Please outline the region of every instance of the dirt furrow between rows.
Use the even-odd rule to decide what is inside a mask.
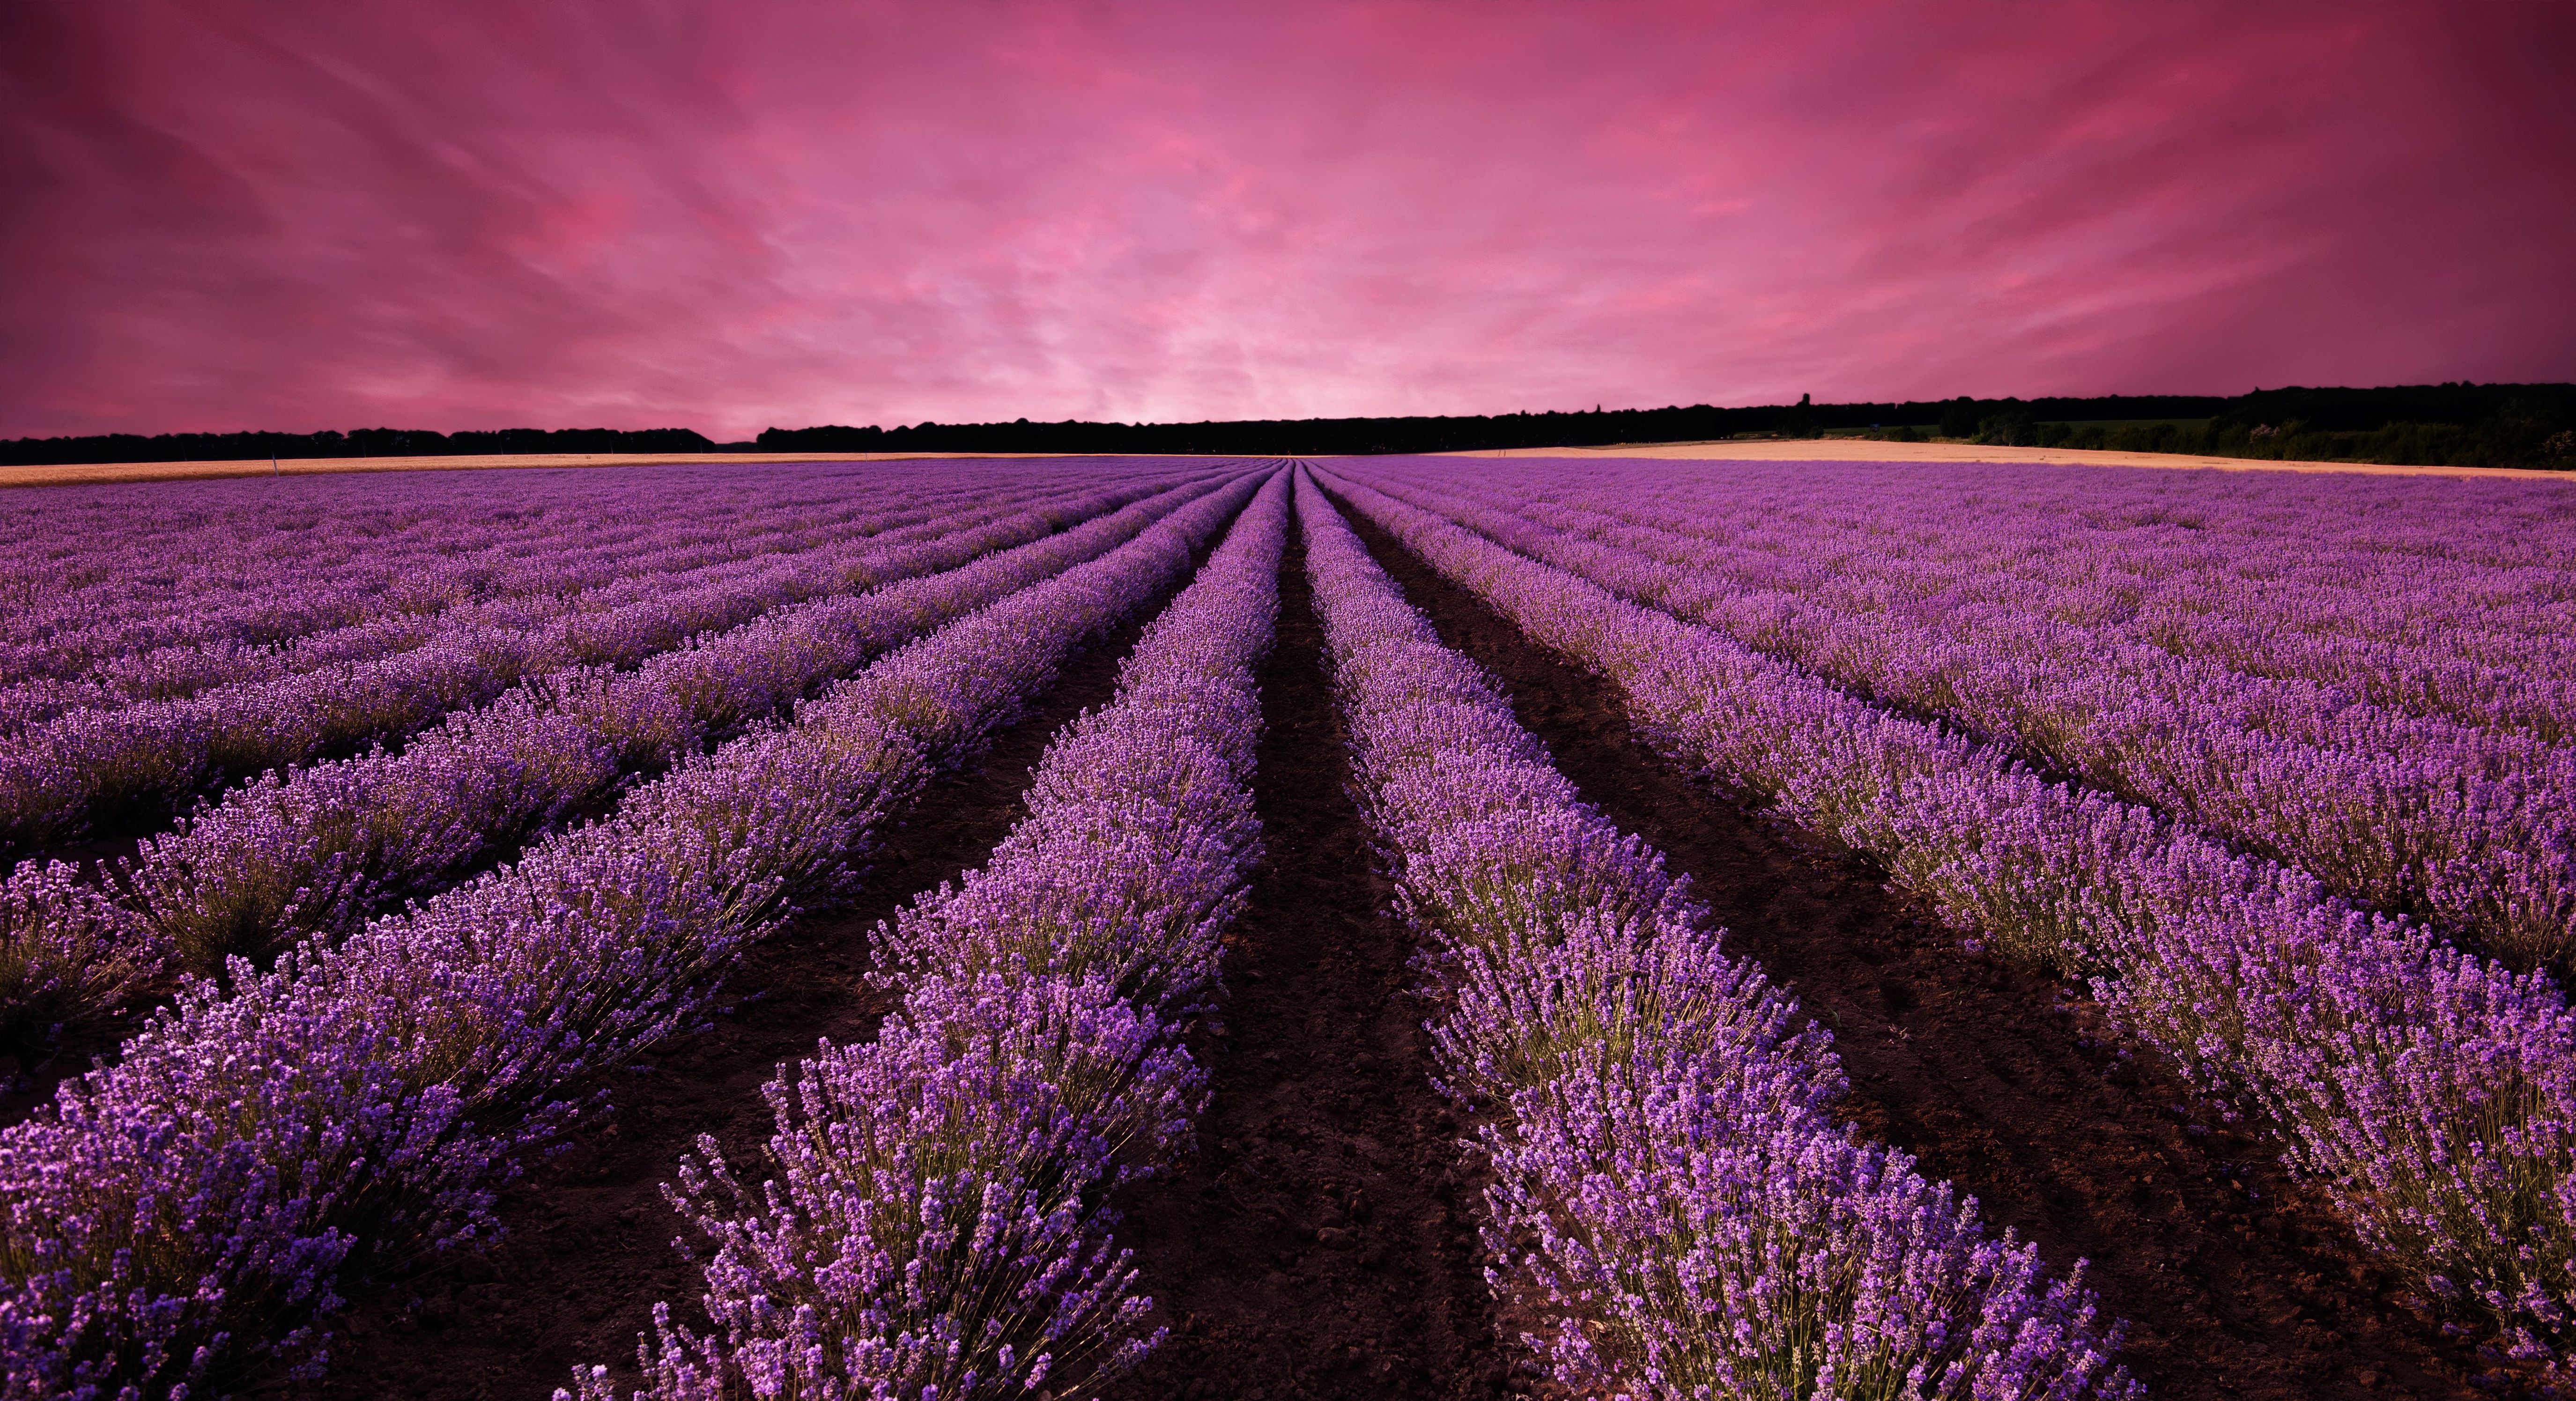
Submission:
[[[1144,625],[1140,619],[1072,661],[1052,691],[993,740],[980,765],[935,779],[879,849],[860,897],[846,908],[808,918],[748,954],[728,983],[711,1030],[677,1040],[664,1055],[617,1074],[614,1116],[508,1191],[499,1212],[509,1234],[488,1252],[356,1293],[324,1383],[301,1391],[312,1399],[399,1396],[426,1401],[543,1401],[581,1365],[605,1364],[634,1384],[637,1335],[649,1330],[652,1304],[668,1300],[678,1318],[701,1327],[704,1244],[665,1202],[660,1190],[701,1134],[711,1134],[749,1181],[766,1175],[763,1146],[774,1126],[759,1089],[786,1062],[814,1054],[818,1038],[843,1043],[868,1039],[897,998],[867,986],[866,933],[917,893],[981,864],[1024,813],[1023,795],[1050,738],[1079,712],[1111,700],[1118,669]]]
[[[2122,1054],[2091,1003],[2049,977],[1965,953],[1956,936],[1926,922],[1850,853],[1826,847],[1689,778],[1634,736],[1612,686],[1544,648],[1347,509],[1374,554],[1431,617],[1443,640],[1491,670],[1588,800],[1665,852],[1729,932],[1729,949],[1759,960],[1833,1036],[1854,1084],[1847,1111],[1862,1131],[1918,1155],[1925,1175],[1953,1180],[1981,1201],[1987,1218],[2036,1240],[2055,1267],[2085,1257],[2105,1309],[2133,1324],[2122,1358],[2159,1398],[2469,1397],[2469,1365],[2313,1196],[2287,1177],[2262,1139],[2213,1120],[2166,1067]]]
[[[1208,1063],[1214,1095],[1194,1162],[1130,1192],[1118,1237],[1131,1246],[1169,1338],[1109,1401],[1324,1401],[1328,1398],[1482,1398],[1503,1391],[1507,1355],[1495,1336],[1475,1233],[1476,1184],[1463,1175],[1457,1124],[1433,1090],[1422,1005],[1411,993],[1409,933],[1382,913],[1389,888],[1372,870],[1359,816],[1347,793],[1348,757],[1328,686],[1300,548],[1293,544],[1282,575],[1280,643],[1261,675],[1266,726],[1255,785],[1266,850],[1248,909],[1227,941],[1225,1035],[1200,1035],[1192,1049]]]

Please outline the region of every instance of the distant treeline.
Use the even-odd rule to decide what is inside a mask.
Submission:
[[[0,464],[16,465],[364,457],[602,453],[705,453],[729,450],[692,430],[518,429],[456,432],[380,429],[300,434],[270,432],[127,434],[0,440]]]
[[[2122,396],[1781,405],[1728,408],[1705,406],[1475,416],[1237,421],[1135,425],[1076,421],[768,429],[750,443],[715,443],[688,429],[455,432],[378,429],[350,432],[117,435],[0,441],[0,464],[543,453],[899,452],[1170,453],[1307,456],[1712,440],[1743,436],[1796,437],[1860,430],[1883,436],[2276,458],[2438,465],[2576,468],[2576,384],[2454,384],[2367,389],[2283,388],[2235,396]]]
[[[2285,388],[2235,396],[2121,396],[1784,405],[1729,408],[1701,406],[1568,413],[1139,425],[1068,422],[767,430],[756,444],[763,451],[863,452],[942,451],[1327,455],[1715,440],[1739,436],[1811,437],[1829,431],[1873,430],[1882,437],[1929,436],[1974,441],[2259,457],[2443,465],[2576,467],[2576,385],[2478,385],[2458,384],[2373,389]]]
[[[2203,422],[2088,423],[2011,401],[1959,401],[1939,420],[1940,435],[1986,443],[2195,454],[2281,460],[2368,462],[2405,465],[2576,468],[2576,385],[2487,385],[2457,384],[2376,389],[2299,388],[2259,391],[2224,402]]]
[[[1230,421],[1134,425],[1072,421],[1058,423],[924,424],[892,428],[831,426],[762,432],[755,445],[763,452],[866,452],[933,451],[1123,453],[1196,453],[1315,456],[1711,440],[1746,435],[1805,437],[1826,430],[1937,422],[1949,402],[1796,404],[1729,408],[1706,406],[1469,416]],[[2230,401],[2194,396],[2112,396],[2103,398],[1979,401],[1994,411],[2008,405],[2062,417],[2111,418],[2204,417]]]

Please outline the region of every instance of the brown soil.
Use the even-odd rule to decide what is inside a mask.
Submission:
[[[116,1059],[116,1054],[151,1011],[172,1002],[175,988],[148,992],[114,1014],[79,1021],[58,1030],[44,1026],[21,1028],[15,1035],[0,1036],[0,1128],[19,1122],[54,1100],[60,1084]],[[145,837],[160,829],[140,826],[137,831],[98,836],[41,850],[0,853],[0,869],[28,860],[60,861],[80,867],[86,879],[98,880],[120,860],[132,857]]]
[[[24,1120],[55,1099],[63,1082],[75,1079],[95,1067],[113,1062],[135,1026],[122,1018],[108,1025],[78,1025],[58,1036],[30,1032],[21,1044],[0,1045],[0,1129]]]
[[[42,1029],[0,1040],[0,1128],[21,1121],[55,1099],[61,1083],[117,1061],[125,1044],[156,1012],[175,1003],[183,971],[173,966],[115,1010],[94,1015],[54,1034]],[[104,884],[120,880],[115,873],[137,856],[144,841],[172,830],[179,812],[176,803],[128,810],[93,827],[79,839],[45,847],[0,852],[0,867],[22,860],[60,861],[78,866],[86,880]],[[460,885],[515,859],[549,832],[575,826],[613,813],[633,783],[648,781],[663,771],[659,767],[628,771],[619,783],[572,807],[550,824],[501,834],[481,856],[437,882],[441,888]],[[382,915],[430,892],[414,888],[389,894],[371,908]],[[257,947],[235,950],[263,970],[271,967],[283,948]],[[743,732],[740,727],[707,735],[709,749]],[[326,759],[346,758],[363,751],[353,744],[319,756]],[[187,798],[189,807],[219,799],[219,791]]]
[[[1347,753],[1321,663],[1321,640],[1299,551],[1292,549],[1283,574],[1280,643],[1261,676],[1266,726],[1255,791],[1267,850],[1247,912],[1229,937],[1224,1033],[1199,1040],[1214,1090],[1196,1162],[1132,1192],[1120,1238],[1132,1246],[1169,1338],[1137,1373],[1109,1391],[1110,1401],[1301,1401],[1305,1398],[1476,1398],[1504,1391],[1507,1352],[1497,1339],[1475,1239],[1476,1186],[1455,1143],[1460,1129],[1432,1088],[1421,1004],[1408,994],[1411,936],[1382,912],[1389,889],[1373,870],[1359,816],[1347,794]]]
[[[982,862],[1025,811],[1021,798],[1046,744],[1066,720],[1111,698],[1117,670],[1143,623],[1124,628],[1070,664],[1053,692],[995,739],[979,767],[937,779],[881,848],[860,896],[845,909],[807,918],[748,955],[728,983],[712,1027],[617,1075],[615,1116],[505,1193],[498,1212],[508,1235],[481,1255],[351,1290],[325,1381],[295,1393],[310,1398],[399,1396],[427,1401],[544,1401],[580,1365],[608,1365],[625,1386],[639,1384],[635,1346],[657,1301],[670,1302],[678,1319],[703,1327],[701,1243],[666,1203],[660,1190],[701,1134],[711,1134],[749,1180],[759,1178],[773,1123],[759,1090],[783,1062],[813,1055],[818,1039],[867,1040],[895,999],[867,987],[865,934],[918,892]]]
[[[1731,948],[1757,958],[1833,1035],[1854,1087],[1846,1112],[1865,1132],[1917,1155],[1927,1176],[1951,1179],[1982,1202],[1986,1218],[2038,1242],[2053,1266],[2084,1257],[2106,1313],[2131,1321],[2122,1361],[2162,1398],[2471,1397],[2475,1360],[2408,1307],[2405,1284],[2378,1266],[2313,1194],[2288,1178],[2263,1139],[2216,1122],[2169,1069],[2143,1051],[2125,1056],[2081,992],[2027,970],[1966,954],[1954,936],[1922,920],[1856,858],[1779,827],[1690,779],[1633,735],[1614,687],[1547,651],[1349,511],[1377,558],[1431,616],[1442,639],[1490,669],[1587,799],[1664,850],[1729,932]]]

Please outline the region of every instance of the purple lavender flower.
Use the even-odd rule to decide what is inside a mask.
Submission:
[[[2511,1353],[2564,1373],[2576,1333],[2576,1019],[2554,982],[2456,951],[2419,925],[2349,907],[2313,875],[2236,851],[2157,811],[2049,781],[1961,733],[1875,707],[1810,674],[1525,556],[1358,482],[1336,478],[1356,506],[1548,644],[1615,680],[1643,735],[1688,765],[1768,796],[1790,816],[1882,859],[1896,884],[1921,894],[1958,930],[2001,952],[2096,976],[2096,993],[2126,1028],[2262,1119],[2281,1139],[2286,1163],[2318,1184],[2364,1237],[2420,1278],[2443,1277],[2461,1302],[2487,1311]]]
[[[2350,899],[2438,921],[2524,961],[2562,962],[2576,942],[2576,747],[2576,694],[2551,606],[2537,599],[2518,630],[2510,610],[2461,619],[2460,633],[2425,636],[2422,615],[2448,609],[2424,577],[2471,596],[2534,592],[2488,569],[2460,577],[2457,530],[2438,550],[2333,538],[2318,527],[2335,516],[2311,491],[2300,512],[2231,513],[2229,501],[2195,500],[2190,548],[2151,552],[2130,543],[2141,531],[2084,529],[2022,504],[1998,512],[1953,478],[1931,487],[1871,472],[1868,498],[1826,511],[1770,493],[1699,489],[1662,506],[1640,481],[1594,471],[1552,471],[1531,499],[1508,484],[1433,485],[1415,473],[1382,482],[1419,506],[1472,511],[1481,529],[1512,548],[1826,677],[1873,701],[1930,712],[1974,737],[2302,866]],[[2521,640],[2497,653],[2518,668],[2447,655],[2449,644],[2492,636],[2501,622]],[[2073,494],[2089,518],[2122,507],[2122,484]],[[2302,550],[2324,551],[2311,578],[2273,579]],[[2271,579],[2238,597],[2207,596],[2211,578]],[[1903,528],[1923,547],[1886,552],[1870,542]],[[2026,469],[1994,468],[2018,490],[2039,481]],[[2420,483],[2379,490],[2422,496]],[[2371,491],[2344,483],[2337,499]]]
[[[1272,642],[1288,480],[1275,473],[1196,580],[1148,629],[1122,669],[1116,702],[1071,724],[1039,764],[1026,817],[983,868],[920,899],[878,937],[904,1004],[872,1045],[832,1047],[764,1088],[777,1126],[768,1154],[777,1175],[754,1191],[708,1142],[682,1163],[672,1202],[715,1247],[703,1300],[711,1331],[694,1332],[660,1303],[638,1353],[651,1401],[761,1394],[965,1399],[1086,1391],[1129,1368],[1155,1345],[1135,1272],[1110,1239],[1105,1193],[1179,1154],[1204,1098],[1203,1078],[1177,1043],[1177,1017],[1214,994],[1223,927],[1242,900],[1258,844],[1247,789],[1260,727],[1252,670]],[[617,1401],[604,1368],[578,1368],[561,1401]]]
[[[1559,1382],[1584,1394],[1663,1398],[1766,1395],[2134,1397],[2141,1389],[2110,1361],[2122,1330],[2099,1325],[2081,1267],[2051,1280],[2032,1246],[1986,1233],[1972,1203],[1918,1176],[1903,1153],[1859,1142],[1826,1112],[1846,1084],[1824,1033],[1792,1030],[1795,1007],[1751,965],[1726,958],[1701,909],[1651,849],[1582,801],[1478,668],[1440,643],[1310,481],[1301,479],[1298,503],[1337,693],[1349,729],[1362,802],[1397,869],[1400,908],[1428,938],[1445,1010],[1430,1024],[1446,1091],[1496,1114],[1478,1140],[1496,1175],[1486,1197],[1493,1286],[1551,1321],[1534,1337]]]
[[[611,819],[546,839],[521,860],[331,946],[306,945],[265,974],[237,964],[230,994],[200,983],[129,1044],[121,1061],[64,1087],[54,1104],[0,1133],[0,1379],[8,1392],[103,1397],[186,1385],[218,1362],[262,1354],[309,1361],[348,1264],[456,1244],[489,1229],[489,1194],[526,1154],[600,1106],[597,1074],[693,1022],[731,955],[837,887],[882,820],[937,764],[957,761],[1084,639],[1109,628],[1172,582],[1199,546],[1251,497],[1260,478],[1239,474],[1108,553],[952,623],[798,709],[794,726],[746,735],[634,792]]]
[[[181,971],[212,976],[235,954],[263,962],[299,938],[340,935],[405,897],[427,894],[578,806],[604,796],[629,774],[666,767],[697,751],[706,732],[734,729],[792,703],[822,681],[916,634],[1118,544],[1208,489],[1195,483],[1161,495],[1130,488],[1076,499],[1076,511],[1109,507],[1131,494],[1147,497],[1036,542],[1001,550],[962,567],[779,613],[616,674],[587,668],[533,682],[483,709],[457,715],[401,751],[262,777],[145,845],[121,873],[139,950],[171,950]],[[970,528],[936,546],[952,554],[992,540]],[[885,571],[946,557],[913,554],[880,562]]]
[[[761,680],[759,645],[777,648],[847,624],[830,608],[835,598],[922,573],[953,569],[996,550],[1036,542],[1084,515],[1151,496],[1176,484],[1148,479],[1028,509],[970,509],[964,525],[895,544],[872,541],[828,555],[820,569],[792,557],[746,579],[678,588],[600,616],[576,614],[544,627],[507,617],[399,652],[335,667],[215,688],[176,700],[70,712],[0,742],[0,839],[21,843],[77,830],[93,811],[180,798],[207,781],[310,758],[333,747],[404,737],[461,708],[482,704],[530,678],[585,664],[631,666],[703,632],[736,629],[757,619],[774,625],[711,674],[707,657],[678,653],[662,689],[709,688],[710,678],[739,673],[749,685]],[[779,703],[729,713],[720,678],[705,697],[720,721],[740,722]],[[795,615],[784,633],[774,630],[783,610]]]
[[[26,1051],[49,1045],[68,1024],[111,1012],[151,983],[160,972],[166,954],[152,934],[127,911],[77,879],[77,870],[66,864],[28,862],[0,883],[0,1045]]]

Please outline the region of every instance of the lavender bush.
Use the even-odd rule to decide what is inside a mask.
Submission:
[[[525,630],[568,618],[604,619],[660,593],[743,580],[786,561],[807,572],[855,543],[934,531],[947,516],[996,491],[987,481],[914,492],[885,484],[856,484],[821,503],[790,490],[784,500],[735,503],[714,533],[705,515],[636,522],[607,502],[583,502],[597,513],[534,512],[551,528],[522,535],[500,522],[478,521],[481,531],[442,531],[427,540],[370,539],[321,579],[305,573],[263,578],[256,596],[216,587],[116,623],[90,622],[0,649],[0,682],[0,735],[78,709],[105,709],[372,660],[493,626]],[[87,543],[83,564],[136,550],[131,535]],[[346,613],[347,623],[299,632],[279,616],[316,621]],[[567,643],[584,661],[589,639],[577,630]],[[154,642],[165,628],[199,640]]]
[[[1135,1272],[1110,1240],[1106,1192],[1182,1152],[1204,1095],[1203,1077],[1177,1043],[1181,1014],[1214,994],[1222,928],[1241,903],[1258,845],[1248,786],[1260,725],[1252,671],[1271,644],[1288,480],[1275,473],[1198,578],[1149,628],[1122,669],[1116,702],[1073,723],[1041,760],[1024,818],[983,869],[918,900],[878,936],[881,954],[907,995],[873,1044],[821,1050],[764,1089],[778,1128],[767,1149],[777,1175],[754,1191],[706,1138],[667,1194],[715,1248],[703,1301],[711,1331],[692,1331],[662,1303],[638,1357],[652,1401],[771,1396],[860,1396],[917,1401],[1093,1393],[1153,1347]],[[607,1368],[588,1367],[557,1398],[616,1401]]]
[[[1454,489],[1409,472],[1381,483],[1425,508],[1473,510],[1481,530],[1514,549],[1843,684],[1864,698],[1935,714],[1971,735],[2309,870],[2349,899],[2433,920],[2527,965],[2576,955],[2576,750],[2566,747],[2576,692],[2560,680],[2576,657],[2514,670],[2446,653],[2447,637],[2391,646],[2386,615],[2442,611],[2423,578],[2393,578],[2363,603],[2345,580],[2327,588],[2212,590],[2211,579],[2262,578],[2313,522],[2266,511],[2250,523],[2226,520],[2227,501],[2203,502],[2192,537],[2238,525],[2228,546],[2185,546],[2179,560],[2123,558],[2114,542],[2135,529],[2039,537],[2024,516],[1961,507],[1959,485],[1844,504],[1836,491],[1898,487],[1873,473],[1846,484],[1828,475],[1809,489],[1839,509],[1791,508],[1748,521],[1720,509],[1657,511],[1644,481],[1559,473],[1534,505],[1497,483]],[[2427,549],[2407,563],[2474,598],[2504,590],[2500,570],[2461,580],[2457,563]],[[2387,573],[2346,542],[2317,541],[2327,573]],[[2528,603],[2485,616],[2539,620],[2566,610]],[[2507,654],[2529,664],[2552,637],[2543,629]],[[2084,496],[2100,511],[2123,503],[2118,485]],[[1868,531],[1910,534],[1910,548],[1889,552]],[[2452,715],[2479,694],[2495,694],[2498,706]],[[2350,627],[2318,636],[2282,624]],[[2549,596],[2539,571],[2521,593]],[[2365,684],[2382,676],[2410,678],[2416,685]]]
[[[731,731],[791,704],[813,687],[918,634],[1121,543],[1207,488],[1185,487],[1126,505],[1124,491],[1097,493],[1066,503],[1074,528],[943,572],[904,580],[850,598],[786,613],[658,655],[628,674],[579,672],[454,719],[398,754],[319,766],[250,786],[146,847],[125,877],[156,925],[184,954],[205,947],[193,966],[203,970],[231,951],[258,954],[304,933],[345,930],[350,920],[316,907],[286,912],[278,904],[287,891],[330,890],[335,866],[366,886],[352,913],[362,917],[391,896],[418,893],[515,836],[605,792],[623,773],[667,766],[696,749],[701,735]],[[943,560],[983,542],[971,528],[940,547]]]
[[[1823,1032],[1793,1029],[1794,1007],[1751,966],[1725,957],[1700,908],[1650,849],[1583,802],[1474,664],[1445,648],[1311,483],[1300,481],[1299,514],[1363,805],[1396,867],[1402,911],[1428,936],[1449,1006],[1431,1025],[1448,1092],[1493,1115],[1476,1140],[1496,1173],[1486,1197],[1494,1285],[1550,1321],[1537,1337],[1558,1382],[1583,1394],[1647,1398],[1806,1394],[1863,1397],[2127,1397],[2140,1391],[2109,1359],[2121,1330],[2100,1326],[2080,1269],[2051,1280],[2031,1245],[1986,1233],[1972,1203],[1917,1175],[1905,1154],[1859,1141],[1827,1112],[1846,1084]]]
[[[969,527],[827,550],[820,561],[787,558],[739,580],[700,580],[601,615],[579,614],[539,626],[521,616],[464,628],[418,647],[337,667],[215,688],[176,700],[70,712],[0,742],[0,838],[16,845],[75,832],[96,812],[179,799],[207,782],[311,758],[337,747],[402,738],[461,708],[484,703],[524,680],[583,665],[631,666],[703,632],[781,619],[781,608],[806,627],[837,598],[919,574],[958,567],[987,552],[1037,540],[1070,523],[1105,490],[1125,503],[1153,494],[1154,485],[1128,484],[1016,509],[968,512]]]
[[[422,629],[480,608],[524,607],[537,617],[615,609],[650,596],[658,576],[694,571],[709,579],[758,572],[770,555],[798,555],[934,518],[916,512],[1101,485],[1093,464],[961,461],[930,481],[864,464],[794,464],[577,472],[441,473],[76,488],[23,495],[0,507],[0,595],[14,606],[0,617],[0,695],[37,680],[94,689],[103,703],[183,693],[236,661],[299,657],[328,663],[379,655],[375,628]]]
[[[2558,485],[2393,477],[2320,479],[2293,474],[2110,470],[2082,474],[2022,464],[1813,464],[1760,471],[1664,462],[1651,471],[1604,461],[1486,464],[1471,482],[1431,464],[1388,459],[1371,465],[1378,480],[1472,495],[1554,530],[1607,543],[1611,531],[1658,552],[1686,548],[1713,571],[1702,587],[1768,600],[1784,635],[1828,640],[1842,619],[1940,626],[1946,621],[2065,622],[2114,646],[2147,641],[2178,657],[2217,659],[2251,677],[2306,679],[2396,711],[2558,740],[2576,732],[2566,518]]]
[[[167,953],[133,915],[79,880],[76,869],[66,864],[29,862],[0,882],[0,1051],[37,1051],[53,1043],[67,1027],[119,1005],[158,978]]]
[[[558,474],[438,474],[404,478],[312,478],[290,483],[206,482],[162,490],[124,486],[23,494],[0,508],[0,594],[14,606],[0,618],[0,682],[85,676],[98,664],[189,646],[276,646],[385,613],[422,614],[547,587],[519,573],[533,561],[570,552],[578,572],[583,550],[611,560],[659,537],[674,546],[711,546],[740,531],[755,535],[802,521],[825,526],[839,504],[866,510],[882,498],[860,481],[809,494],[810,472],[791,469],[755,483],[735,474],[652,472],[579,478]]]
[[[229,995],[200,982],[128,1045],[122,1060],[63,1087],[55,1103],[0,1136],[0,1394],[90,1397],[175,1394],[251,1357],[324,1363],[316,1328],[334,1306],[333,1282],[360,1250],[379,1260],[457,1244],[489,1229],[489,1195],[523,1157],[599,1104],[598,1073],[692,1024],[733,955],[844,882],[884,817],[938,764],[957,760],[1075,647],[1165,587],[1258,484],[1242,476],[1104,556],[939,630],[798,709],[794,726],[748,734],[638,790],[611,819],[549,838],[519,862],[361,930],[335,947],[297,950],[265,976],[240,967]]]
[[[426,894],[534,830],[607,795],[629,774],[666,767],[698,749],[701,735],[765,716],[886,648],[1128,539],[1208,488],[1191,484],[1111,511],[1128,492],[1097,493],[1068,503],[1073,512],[1105,511],[1062,533],[984,557],[964,567],[782,614],[653,658],[632,673],[581,671],[523,687],[493,705],[454,717],[401,751],[264,776],[144,845],[119,871],[117,892],[139,945],[171,952],[177,971],[214,976],[236,955],[261,964],[300,937],[341,934],[404,897]],[[127,979],[97,990],[125,994],[135,985]]]
[[[1935,725],[1888,714],[1792,667],[1508,550],[1457,525],[1345,479],[1353,503],[1531,634],[1616,680],[1641,731],[1687,765],[1769,796],[1787,815],[1880,858],[1896,884],[1923,895],[1952,926],[2009,954],[2095,975],[2095,991],[2124,1026],[2280,1133],[2288,1163],[2315,1183],[2368,1241],[2438,1294],[2489,1318],[2511,1355],[2567,1372],[2576,1269],[2576,1021],[2551,980],[2462,954],[2417,924],[2348,907],[2311,876],[2227,848],[2155,812],[2043,779],[2004,756]]]
[[[658,1339],[641,1357],[652,1397],[1074,1395],[1130,1366],[1154,1341],[1136,1334],[1148,1302],[1134,1292],[1135,1272],[1107,1242],[1104,1191],[1175,1148],[1196,1108],[1201,1078],[1161,1024],[1143,1020],[1103,984],[1038,979],[1016,985],[993,975],[966,989],[936,979],[917,990],[872,1044],[823,1050],[764,1088],[779,1127],[767,1150],[779,1173],[758,1192],[745,1188],[708,1139],[681,1167],[672,1203],[717,1246],[704,1301],[717,1332],[702,1337],[672,1324],[667,1304],[656,1308]],[[576,1372],[583,1396],[611,1397],[603,1368]]]

